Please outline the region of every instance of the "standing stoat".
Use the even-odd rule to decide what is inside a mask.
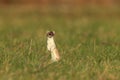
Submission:
[[[48,31],[47,34],[47,48],[51,53],[51,60],[54,61],[59,61],[60,59],[59,53],[57,48],[56,47],[54,40],[54,38],[55,32],[53,31]]]

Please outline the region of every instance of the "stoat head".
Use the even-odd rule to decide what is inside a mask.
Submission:
[[[47,33],[47,37],[50,38],[51,38],[55,35],[55,31],[48,31]]]

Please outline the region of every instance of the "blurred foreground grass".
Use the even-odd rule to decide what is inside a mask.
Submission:
[[[120,78],[120,12],[119,8],[110,8],[110,9],[91,7],[93,8],[79,8],[81,9],[67,8],[63,7],[63,8],[56,7],[52,8],[49,7],[45,9],[36,7],[34,8],[31,7],[27,8],[23,7],[19,8],[15,7],[11,7],[7,8],[0,8],[0,79],[3,80],[119,80]],[[60,54],[62,58],[60,62],[49,65],[50,58],[50,54],[46,48],[46,35],[45,35],[47,30],[56,30],[55,40],[61,54]]]

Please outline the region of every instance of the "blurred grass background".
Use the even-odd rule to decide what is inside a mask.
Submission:
[[[61,80],[115,80],[119,80],[120,78],[120,26],[120,11],[119,7],[120,1],[118,0],[56,0],[17,0],[19,1],[13,0],[0,0],[0,79],[3,80]],[[46,48],[46,30],[56,30],[55,40],[61,56],[62,58],[60,62],[49,65],[50,58],[50,54]]]

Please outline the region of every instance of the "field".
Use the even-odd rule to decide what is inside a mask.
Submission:
[[[21,7],[17,8],[17,7],[12,6],[8,7],[0,8],[0,80],[120,80],[120,8],[111,8],[89,7],[83,8],[61,7],[63,8],[55,7],[48,7],[44,8],[34,7]],[[55,63],[49,64],[51,59],[50,54],[46,47],[46,31],[52,30],[56,31],[55,40],[61,56],[61,61]]]

